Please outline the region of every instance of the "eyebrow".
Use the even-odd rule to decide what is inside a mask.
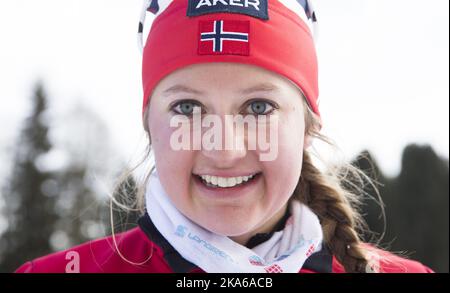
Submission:
[[[192,93],[192,94],[203,95],[204,93],[204,92],[191,88],[185,85],[177,84],[165,90],[164,90],[162,94],[165,96],[181,92]]]
[[[249,88],[241,90],[240,93],[245,94],[249,94],[255,92],[271,92],[279,90],[279,89],[280,88],[273,84],[268,82],[263,82],[265,83],[260,83],[253,86]]]
[[[271,83],[266,82],[264,83],[257,84],[249,88],[244,89],[237,91],[240,93],[245,94],[249,94],[255,92],[272,92],[280,89],[275,85]],[[181,92],[189,93],[193,94],[202,95],[204,94],[204,92],[197,90],[185,85],[179,84],[175,84],[177,85],[172,86],[165,90],[161,93],[165,96]]]

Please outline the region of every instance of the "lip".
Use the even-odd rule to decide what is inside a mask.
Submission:
[[[237,198],[245,196],[250,192],[255,189],[257,185],[262,179],[262,173],[258,172],[250,181],[245,184],[232,187],[222,188],[217,188],[206,186],[198,176],[199,175],[192,174],[192,176],[194,183],[200,191],[202,195],[204,195],[207,197],[218,199]],[[245,175],[235,175],[238,176],[247,176]],[[221,175],[225,178],[226,176]],[[233,177],[232,175],[228,177]]]

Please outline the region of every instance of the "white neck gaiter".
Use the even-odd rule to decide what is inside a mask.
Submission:
[[[320,250],[323,237],[322,227],[317,216],[305,205],[296,200],[290,202],[291,215],[282,231],[275,232],[271,238],[251,249],[237,243],[226,236],[219,235],[205,229],[184,216],[172,203],[162,186],[156,171],[151,174],[146,190],[146,206],[149,216],[158,230],[164,237],[178,252],[184,258],[209,273],[276,273],[280,272],[291,273],[297,273],[311,254]]]

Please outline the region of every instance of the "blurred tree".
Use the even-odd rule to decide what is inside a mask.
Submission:
[[[47,100],[42,84],[38,83],[35,88],[31,102],[32,108],[30,116],[26,119],[16,145],[13,167],[10,178],[3,191],[5,204],[4,212],[8,222],[8,228],[1,238],[0,245],[0,271],[5,272],[12,271],[25,261],[35,256],[47,253],[51,247],[49,240],[53,230],[53,225],[57,217],[54,206],[55,202],[54,197],[56,193],[51,184],[54,180],[54,174],[41,170],[38,161],[44,157],[52,147],[48,137],[48,116],[46,116]]]
[[[392,226],[392,234],[402,235],[403,239],[393,243],[393,249],[405,249],[411,252],[417,252],[413,255],[436,270],[448,272],[449,260],[449,172],[448,161],[440,159],[430,146],[411,145],[405,148],[402,158],[402,169],[393,188],[392,209],[389,216],[396,219]]]
[[[409,145],[404,149],[400,174],[394,178],[386,178],[378,168],[373,158],[366,151],[356,158],[354,164],[361,167],[370,177],[377,176],[382,184],[379,188],[385,207],[387,225],[383,242],[385,247],[392,251],[401,253],[421,261],[436,271],[449,272],[449,161],[439,158],[430,146]],[[372,200],[367,200],[363,210],[370,228],[380,234],[383,230],[383,222],[379,219],[380,209]],[[367,186],[366,191],[373,195],[373,190]],[[372,170],[369,166],[373,166]]]
[[[69,112],[59,119],[62,123],[55,123],[52,138],[53,136],[56,145],[64,152],[67,159],[65,167],[57,173],[61,192],[58,198],[57,209],[59,219],[56,225],[56,231],[52,243],[55,249],[66,249],[74,245],[82,243],[88,240],[104,236],[108,234],[110,222],[109,209],[109,194],[111,182],[110,177],[114,177],[115,171],[119,169],[121,160],[118,156],[109,138],[107,126],[94,112],[79,103]]]
[[[5,206],[3,213],[8,221],[8,227],[5,233],[0,236],[0,271],[5,272],[12,271],[24,262],[57,250],[65,249],[88,240],[108,235],[110,231],[109,197],[110,187],[116,171],[123,168],[112,143],[110,143],[106,126],[96,114],[79,103],[69,112],[59,117],[53,114],[50,122],[43,86],[38,83],[33,98],[33,110],[31,116],[26,119],[16,147],[14,166],[9,180],[3,190]],[[131,213],[126,215],[121,211],[115,211],[115,218],[119,218],[115,233],[130,228],[124,222],[135,223],[138,215]],[[127,182],[125,191],[128,198],[122,197],[127,201],[132,200],[135,183],[131,176]]]
[[[365,193],[363,204],[363,214],[365,219],[370,225],[371,234],[366,231],[365,238],[369,241],[375,241],[384,236],[383,235],[385,221],[383,215],[383,199],[379,198],[373,186],[365,182],[364,189]],[[380,192],[385,188],[388,180],[383,174],[373,157],[368,150],[363,150],[352,163],[363,171],[366,175],[372,179],[375,186]],[[379,194],[380,198],[381,194]]]

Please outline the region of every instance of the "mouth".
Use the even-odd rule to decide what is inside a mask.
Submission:
[[[210,175],[201,175],[193,174],[197,181],[204,185],[205,187],[213,189],[230,189],[242,187],[250,185],[260,177],[262,173],[259,172],[245,176],[229,177],[225,177]]]

